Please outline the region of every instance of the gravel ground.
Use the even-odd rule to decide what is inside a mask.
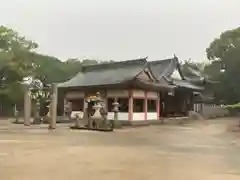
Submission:
[[[174,180],[240,180],[240,138],[239,133],[227,132],[228,127],[236,121],[229,119],[219,119],[221,120],[201,121],[185,125],[160,125],[144,127],[120,129],[110,133],[82,131],[74,131],[69,129],[67,125],[58,125],[57,131],[49,132],[46,125],[26,127],[22,125],[11,124],[7,121],[1,120],[0,125],[0,179],[3,180],[67,180],[83,179],[90,180],[155,180],[163,179]]]

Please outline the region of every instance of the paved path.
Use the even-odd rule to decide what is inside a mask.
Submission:
[[[52,179],[63,180],[73,180],[77,179],[96,180],[157,180],[161,179],[176,180],[240,180],[240,136],[235,133],[230,133],[226,131],[228,124],[233,121],[214,120],[214,121],[203,122],[180,126],[167,125],[143,127],[134,129],[130,128],[122,129],[112,133],[107,133],[80,131],[71,131],[65,125],[58,128],[56,132],[48,132],[46,125],[40,127],[38,126],[24,128],[22,125],[16,125],[0,122],[0,180],[48,180]]]

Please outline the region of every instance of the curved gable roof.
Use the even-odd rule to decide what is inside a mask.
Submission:
[[[149,62],[149,67],[153,75],[157,80],[160,84],[167,83],[178,86],[178,87],[190,89],[195,90],[203,90],[203,87],[195,85],[196,84],[191,83],[188,78],[185,77],[182,72],[180,66],[180,64],[177,57],[175,57],[171,59],[160,60]],[[177,79],[175,79],[170,76],[175,72],[176,69],[179,73],[182,79],[183,80]]]
[[[161,60],[153,61],[148,63],[152,73],[157,80],[161,80],[163,77],[168,78],[173,74],[174,70],[178,69],[181,76],[183,78],[182,74],[179,68],[179,63],[177,58],[175,56],[174,58]]]

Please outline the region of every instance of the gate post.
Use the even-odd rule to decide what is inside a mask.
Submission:
[[[53,84],[52,87],[52,96],[51,111],[51,116],[49,125],[49,129],[56,129],[56,125],[57,113],[57,103],[58,99],[57,90],[57,84]]]
[[[24,126],[30,126],[31,112],[31,100],[30,93],[30,89],[28,85],[24,85]]]

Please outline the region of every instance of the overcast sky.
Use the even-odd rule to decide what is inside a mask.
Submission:
[[[240,24],[240,13],[239,9],[240,5],[240,0],[0,0],[0,23],[16,30],[21,34],[37,42],[40,46],[38,51],[42,53],[58,57],[63,60],[74,57],[83,58],[90,58],[102,60],[125,60],[148,56],[150,60],[162,59],[168,57],[172,57],[175,53],[180,59],[206,60],[205,49],[214,38],[219,36],[222,31],[238,27]]]

